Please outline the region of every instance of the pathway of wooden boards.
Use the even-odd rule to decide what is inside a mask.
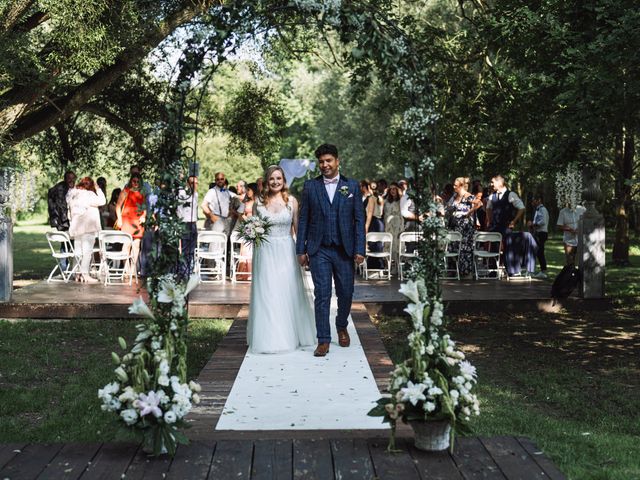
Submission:
[[[136,444],[0,445],[0,478],[16,480],[46,479],[57,480],[137,479],[230,480],[246,479],[311,480],[453,480],[490,479],[509,480],[522,479],[557,480],[566,478],[528,439],[509,437],[478,438],[459,438],[454,452],[427,453],[416,450],[409,440],[401,440],[398,445],[398,453],[386,453],[387,439],[290,440],[221,440],[213,442],[195,442],[185,447],[180,446],[174,458],[149,459]]]

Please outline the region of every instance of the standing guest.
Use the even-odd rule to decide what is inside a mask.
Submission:
[[[525,208],[524,204],[518,195],[506,187],[504,177],[500,175],[495,175],[490,182],[494,192],[489,198],[486,207],[487,216],[486,221],[487,230],[491,232],[499,232],[504,236],[512,230],[525,213]]]
[[[565,265],[575,265],[575,259],[578,243],[578,222],[586,210],[582,205],[573,206],[568,203],[559,213],[557,224],[563,232],[563,240],[565,255]]]
[[[105,228],[113,229],[115,223],[117,219],[116,208],[117,201],[122,190],[121,188],[115,188],[112,192],[109,202],[107,205],[108,211],[108,219],[107,217]]]
[[[444,187],[442,192],[440,196],[442,199],[444,205],[450,204],[449,203],[454,196],[455,192],[454,193],[454,188],[452,184],[448,183]]]
[[[258,177],[255,182],[257,185],[258,195],[261,195],[263,188],[263,179],[262,177]]]
[[[538,247],[537,256],[540,266],[540,272],[533,276],[539,278],[547,278],[547,264],[545,254],[545,243],[548,237],[549,212],[543,204],[543,198],[542,194],[537,194],[533,197],[532,204],[535,210],[533,220],[528,222],[529,228],[534,236]]]
[[[365,234],[368,233],[370,225],[372,220],[375,200],[374,200],[369,181],[367,180],[360,180],[360,189],[362,197],[362,202],[366,217],[365,224]]]
[[[241,201],[245,199],[244,198],[246,194],[247,187],[247,183],[243,180],[239,180],[236,185],[236,194],[240,197]]]
[[[384,198],[386,196],[388,188],[388,182],[384,179],[379,179],[377,182],[377,191],[378,195]]]
[[[408,191],[408,181],[404,179],[402,179],[397,182],[397,183],[400,189],[400,193],[401,197]]]
[[[109,213],[108,205],[106,203],[99,208],[101,225],[102,229],[106,229]],[[96,181],[97,186],[99,187],[105,197],[107,197],[107,180],[103,177],[99,177]]]
[[[242,242],[239,255],[245,259],[238,263],[237,274],[237,279],[241,281],[246,281],[251,280],[251,273],[253,250],[252,244]],[[246,219],[253,215],[254,206],[256,198],[259,198],[257,183],[251,183],[246,186],[246,194],[243,201],[244,205],[244,209],[241,218]]]
[[[409,185],[406,180],[401,180],[399,183],[400,187],[403,188],[403,193],[400,199],[400,203],[401,213],[405,223],[404,228],[405,231],[414,231],[418,230],[418,224],[419,218],[417,214],[417,209],[414,200],[410,197]]]
[[[384,232],[384,226],[382,216],[382,200],[380,197],[380,204],[377,194],[377,184],[363,179],[360,183],[363,199],[363,205],[365,209],[365,234],[371,232]],[[384,263],[382,259],[378,258],[371,258],[367,259],[367,268],[376,269],[380,269],[384,268]],[[369,251],[374,252],[383,252],[383,242],[368,242]]]
[[[153,243],[153,231],[150,229],[145,229],[139,244],[139,266],[140,276],[145,277],[149,274],[148,257],[151,252]],[[155,198],[157,201],[157,195],[153,195],[154,189],[149,182],[144,179],[142,167],[138,164],[130,166],[130,178],[134,175],[139,175],[141,179],[140,189],[144,198],[144,208],[146,212],[150,211],[149,201]]]
[[[478,230],[482,230],[486,223],[486,212],[485,207],[486,201],[485,196],[485,192],[482,186],[482,182],[477,179],[472,181],[471,188],[471,193],[481,204],[479,208],[475,212],[475,228]]]
[[[61,182],[58,183],[48,190],[47,201],[48,199],[48,213],[50,226],[59,231],[69,231],[69,218],[66,196],[70,188],[74,188],[76,177],[74,171],[66,171]],[[67,269],[68,264],[67,259],[61,259],[61,269]],[[62,244],[61,251],[66,252],[65,244]]]
[[[133,239],[131,250],[134,268],[137,268],[138,262],[140,255],[141,242],[145,232],[143,224],[146,218],[146,198],[143,192],[143,182],[140,174],[134,173],[131,177],[127,185],[122,191],[119,196],[116,205],[116,211],[117,219],[114,228],[128,233],[132,235]]]
[[[399,237],[404,229],[404,221],[401,212],[400,206],[401,190],[396,182],[389,184],[387,191],[386,199],[384,203],[383,213],[384,217],[384,226],[385,232],[393,234],[392,253],[392,274],[396,274],[399,258]]]
[[[98,283],[97,279],[90,277],[90,268],[95,240],[101,228],[99,207],[107,204],[104,194],[100,188],[96,188],[94,181],[89,177],[84,177],[76,186],[68,191],[66,200],[69,207],[70,221],[69,234],[75,241],[75,249],[76,256],[79,261],[79,272],[75,280],[87,283]]]
[[[207,192],[202,202],[201,207],[206,218],[205,225],[206,229],[225,233],[228,238],[232,230],[232,226],[235,220],[234,214],[237,213],[232,210],[231,200],[237,196],[229,191],[226,185],[226,175],[222,172],[215,173],[215,186]]]
[[[197,242],[198,201],[198,194],[197,190],[198,180],[197,176],[189,176],[187,180],[187,186],[178,190],[178,202],[177,215],[183,223],[185,228],[181,238],[181,250],[182,258],[184,263],[181,269],[185,277],[190,276],[194,269],[195,250]]]
[[[469,182],[469,177],[459,177],[454,180],[453,187],[454,195],[449,203],[449,210],[451,217],[451,229],[462,234],[462,240],[459,247],[459,260],[458,265],[460,275],[464,277],[469,276],[473,269],[473,252],[475,228],[475,211],[481,206],[481,202],[472,194],[468,192]]]

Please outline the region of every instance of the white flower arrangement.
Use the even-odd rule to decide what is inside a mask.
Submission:
[[[185,298],[199,282],[195,274],[185,283],[177,281],[173,274],[166,274],[159,278],[156,298],[149,307],[140,297],[129,308],[129,312],[143,317],[150,323],[142,323],[135,326],[138,332],[132,349],[121,358],[117,353],[111,353],[115,365],[114,374],[116,379],[98,391],[102,410],[116,413],[126,428],[133,429],[142,436],[146,447],[157,455],[165,448],[169,454],[174,455],[177,443],[186,443],[187,439],[178,429],[185,426],[184,417],[191,411],[193,404],[199,404],[201,387],[194,381],[187,382],[185,367],[176,351],[181,335],[179,324],[184,326],[186,315]],[[123,338],[119,338],[119,346],[126,351],[128,346]]]
[[[463,352],[456,348],[455,343],[444,330],[443,304],[437,299],[430,299],[423,279],[409,281],[401,285],[400,292],[407,297],[409,303],[405,310],[411,317],[413,329],[408,338],[411,349],[411,357],[398,365],[392,373],[388,390],[389,394],[381,397],[374,408],[368,414],[372,416],[384,416],[383,422],[390,422],[394,433],[396,421],[426,421],[445,420],[450,422],[454,430],[462,431],[473,415],[479,415],[480,411],[478,399],[473,390],[477,380],[476,368],[466,360]],[[394,448],[393,432],[390,448]]]
[[[10,167],[5,167],[0,170],[0,218],[5,213],[1,210],[5,207],[8,211],[8,215],[14,219],[17,213],[22,212],[32,212],[38,202],[38,196],[36,182],[36,177],[31,173],[20,170]]]
[[[568,165],[564,171],[557,171],[556,176],[555,187],[558,207],[562,209],[567,207],[573,210],[581,203],[583,186],[582,183],[582,172],[577,162],[573,162]]]

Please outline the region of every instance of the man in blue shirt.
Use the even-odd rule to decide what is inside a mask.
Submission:
[[[536,194],[533,198],[532,202],[535,212],[532,220],[528,222],[528,226],[535,238],[538,246],[537,256],[540,266],[540,272],[539,272],[533,276],[537,278],[547,278],[547,264],[545,256],[545,243],[548,237],[549,212],[543,204],[543,198],[542,194]]]

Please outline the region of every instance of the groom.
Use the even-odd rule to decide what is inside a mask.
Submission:
[[[307,180],[303,188],[297,235],[296,251],[300,265],[305,266],[309,264],[315,289],[315,311],[318,345],[314,352],[314,356],[323,357],[328,353],[331,340],[330,319],[329,320],[333,278],[338,301],[338,310],[336,321],[339,345],[348,348],[350,341],[347,329],[354,287],[354,262],[360,264],[364,261],[365,247],[365,220],[358,182],[346,178],[339,173],[340,162],[337,147],[330,144],[322,144],[315,152],[322,175],[313,180]]]

